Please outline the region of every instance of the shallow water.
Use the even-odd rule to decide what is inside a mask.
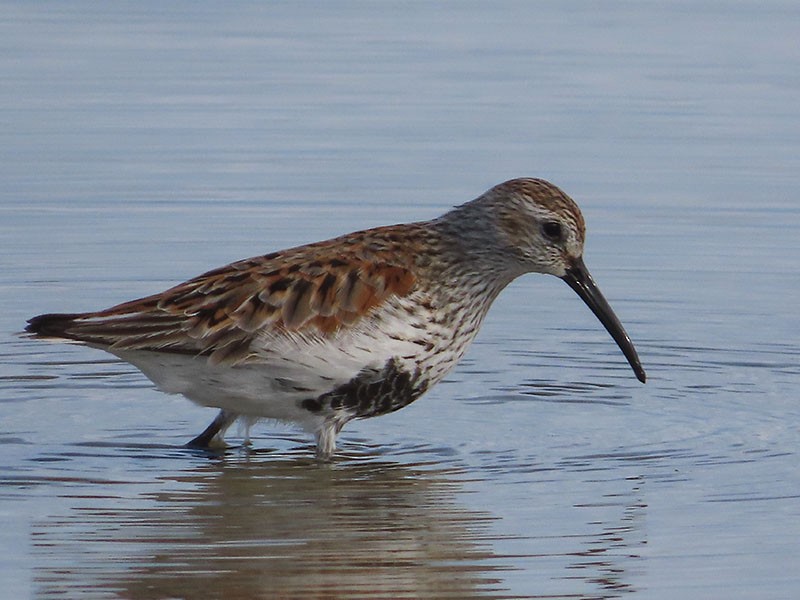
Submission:
[[[550,598],[794,598],[800,591],[800,403],[800,318],[797,311],[800,210],[799,11],[793,3],[581,3],[438,4],[273,5],[5,3],[0,28],[0,137],[0,552],[0,579],[7,597]],[[650,379],[640,386],[606,333],[568,288],[553,278],[531,276],[516,282],[498,299],[476,343],[455,373],[417,402],[393,415],[348,425],[333,464],[317,465],[307,436],[266,423],[252,429],[253,445],[210,456],[181,447],[214,413],[158,392],[136,370],[96,350],[20,337],[25,319],[42,312],[96,309],[153,292],[229,261],[373,225],[432,217],[503,180],[524,174],[550,178],[578,200],[589,223],[586,262],[636,343]]]

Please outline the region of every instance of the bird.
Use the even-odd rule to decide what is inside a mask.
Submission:
[[[349,421],[392,413],[416,400],[451,371],[474,340],[494,300],[510,282],[527,273],[551,274],[564,280],[583,300],[614,339],[640,382],[647,379],[634,345],[584,264],[585,221],[576,203],[556,185],[539,178],[517,178],[505,182],[431,220],[377,227],[238,261],[207,272],[164,291],[94,312],[43,314],[30,319],[25,330],[37,337],[71,340],[102,349],[135,366],[163,392],[182,395],[199,405],[220,409],[210,425],[186,445],[196,449],[226,448],[224,433],[238,418],[249,424],[264,419],[296,424],[315,436],[317,458],[326,462],[335,454],[337,436]]]

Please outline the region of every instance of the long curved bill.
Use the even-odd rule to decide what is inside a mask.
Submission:
[[[634,372],[638,380],[644,383],[646,379],[646,374],[641,364],[637,353],[631,340],[590,274],[581,257],[574,261],[573,265],[562,278],[584,301],[601,322],[619,346]]]

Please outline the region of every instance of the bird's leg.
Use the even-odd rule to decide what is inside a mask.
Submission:
[[[316,442],[316,458],[323,461],[329,461],[336,449],[336,437],[344,425],[344,421],[333,419],[326,419],[315,433]]]
[[[240,416],[234,412],[224,410],[220,410],[218,414],[206,429],[187,444],[187,447],[204,449],[213,448],[225,448],[224,435],[229,426]]]

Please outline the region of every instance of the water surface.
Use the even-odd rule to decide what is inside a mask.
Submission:
[[[792,2],[580,3],[310,4],[4,3],[0,31],[0,303],[0,578],[9,597],[476,598],[794,598],[800,591],[800,456],[798,264],[800,253],[800,49],[796,42],[800,12]],[[518,280],[499,298],[469,355],[449,378],[411,406],[389,416],[348,425],[333,464],[317,465],[307,436],[266,423],[253,428],[253,446],[211,456],[181,447],[213,418],[213,412],[158,392],[133,368],[89,347],[32,340],[19,335],[27,318],[41,312],[90,310],[148,294],[229,261],[374,225],[433,217],[505,179],[525,175],[550,178],[580,202],[590,228],[585,260],[636,343],[650,379],[640,386],[600,324],[561,281],[539,276]]]

